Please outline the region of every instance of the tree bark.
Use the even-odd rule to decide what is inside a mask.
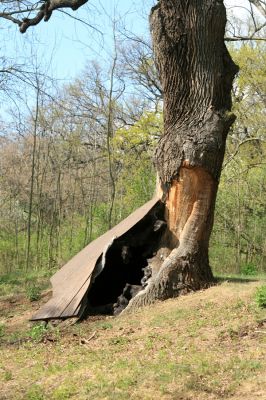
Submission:
[[[170,250],[170,255],[162,261],[158,274],[154,274],[145,290],[132,299],[127,308],[129,310],[155,301],[177,296],[181,293],[206,287],[214,280],[209,264],[208,251],[210,234],[212,230],[215,201],[224,154],[227,134],[236,117],[231,112],[231,91],[233,79],[238,70],[231,58],[224,43],[226,16],[224,4],[222,0],[160,0],[151,12],[150,23],[156,62],[164,94],[164,133],[160,140],[155,156],[155,163],[157,168],[162,199],[165,203],[166,217],[168,228],[160,246]]]

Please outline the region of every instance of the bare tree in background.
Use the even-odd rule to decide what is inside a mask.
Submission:
[[[244,10],[249,18],[249,26],[248,32],[243,33],[241,28],[237,30],[237,26],[239,22],[240,21],[233,17],[232,22],[229,17],[227,32],[225,39],[227,42],[248,41],[266,41],[266,34],[265,30],[266,26],[266,5],[265,1],[261,0],[249,0],[249,7],[247,8],[240,4],[240,5],[236,7],[236,11],[239,8]],[[247,27],[245,23],[245,32]],[[234,9],[234,7],[231,8]]]

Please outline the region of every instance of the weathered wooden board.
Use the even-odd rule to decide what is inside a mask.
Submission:
[[[51,279],[53,290],[53,295],[51,299],[32,316],[31,320],[41,320],[63,318],[78,316],[82,300],[88,289],[92,273],[98,260],[102,254],[104,250],[113,239],[121,236],[131,229],[137,223],[158,203],[158,199],[154,198],[138,209],[125,219],[113,228],[92,242],[76,255],[55,274]]]

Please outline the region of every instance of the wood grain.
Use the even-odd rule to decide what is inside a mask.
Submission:
[[[97,262],[102,255],[103,251],[114,238],[118,238],[124,234],[149,213],[158,202],[158,197],[152,199],[110,230],[92,242],[77,254],[54,275],[51,279],[53,290],[53,296],[37,313],[32,316],[31,320],[42,320],[64,318],[78,316],[79,314],[81,303],[88,289],[93,271]]]

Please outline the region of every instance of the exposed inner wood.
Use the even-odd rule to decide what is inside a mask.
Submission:
[[[185,161],[179,171],[179,178],[174,180],[169,190],[166,202],[166,217],[169,230],[175,235],[179,242],[179,246],[189,245],[206,239],[205,234],[208,229],[207,224],[209,211],[216,193],[216,185],[210,174],[200,167],[190,167]]]
[[[91,282],[99,265],[99,261],[106,255],[115,241],[125,237],[134,239],[135,236],[141,239],[139,232],[149,234],[152,230],[157,217],[161,214],[164,207],[158,199],[154,198],[135,211],[124,220],[107,232],[89,244],[64,265],[51,279],[53,290],[53,297],[32,316],[31,320],[42,320],[62,318],[67,318],[81,315],[86,305],[86,293]],[[108,280],[108,285],[112,286],[112,281]],[[115,278],[115,271],[112,276]]]
[[[155,153],[155,162],[166,205],[166,219],[168,227],[165,232],[162,245],[172,250],[167,258],[163,261],[158,273],[144,290],[136,295],[131,301],[127,309],[133,309],[158,300],[176,296],[187,291],[206,287],[214,279],[209,265],[208,250],[209,240],[213,224],[213,218],[216,195],[224,155],[226,139],[229,129],[235,118],[231,111],[231,91],[233,79],[238,69],[232,60],[224,43],[224,36],[226,20],[226,13],[223,1],[210,0],[206,1],[184,0],[159,0],[152,9],[150,21],[155,59],[164,95],[164,131]]]
[[[131,233],[114,242],[107,254],[105,268],[90,289],[88,299],[90,306],[88,313],[112,313],[117,314],[127,307],[132,298],[138,299],[140,295],[148,293],[153,284],[158,282],[158,287],[162,288],[162,292],[155,295],[158,299],[179,294],[202,287],[203,282],[210,282],[212,278],[208,260],[208,245],[212,224],[212,214],[217,185],[209,173],[200,167],[191,167],[188,163],[184,162],[179,175],[171,184],[165,204],[165,209],[155,213],[151,219],[141,222],[132,229]],[[167,225],[163,222],[163,211]]]
[[[164,213],[165,207],[162,202],[159,202],[144,218],[137,223],[127,232],[119,238],[115,239],[109,248],[105,255],[105,259],[102,271],[96,278],[92,278],[87,297],[87,314],[103,313],[112,314],[117,314],[121,312],[135,295],[147,285],[147,281],[157,272],[155,264],[150,262],[159,251],[166,226],[164,219]],[[160,257],[160,265],[157,265],[158,271],[162,261]],[[166,253],[169,254],[168,248]]]

